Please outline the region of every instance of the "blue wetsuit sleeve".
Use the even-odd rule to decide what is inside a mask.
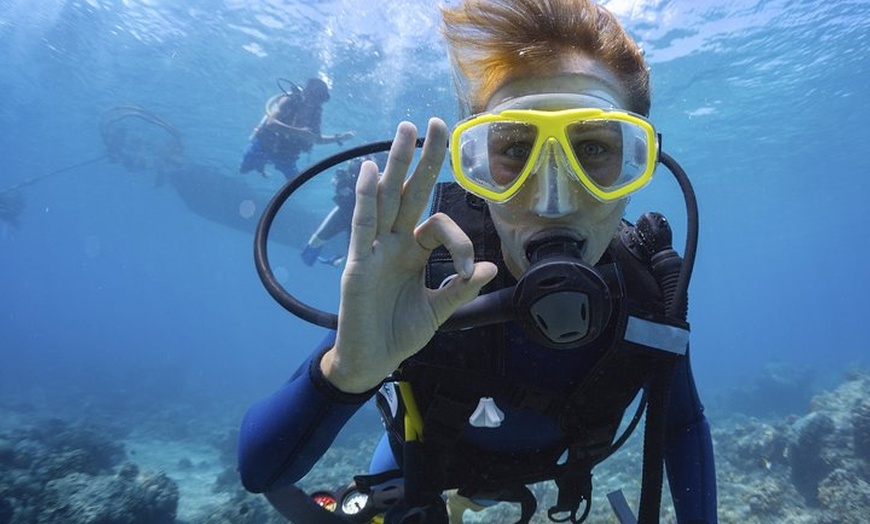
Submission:
[[[717,494],[714,458],[710,428],[703,411],[692,374],[688,355],[677,365],[674,374],[668,410],[665,456],[669,484],[677,516],[677,521],[681,524],[716,524],[717,520]]]
[[[308,472],[329,447],[342,427],[350,418],[374,393],[375,389],[359,394],[344,393],[330,384],[320,372],[320,360],[334,340],[334,333],[297,370],[288,381],[270,396],[252,405],[245,414],[240,429],[238,452],[238,463],[242,483],[247,490],[258,493],[272,491],[296,482]]]

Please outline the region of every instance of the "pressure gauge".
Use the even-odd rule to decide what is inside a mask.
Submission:
[[[363,493],[352,487],[351,487],[341,496],[340,503],[340,507],[342,512],[347,515],[358,515],[364,510],[368,501],[368,495]]]
[[[337,507],[337,500],[331,493],[323,491],[312,493],[311,497],[317,504],[325,509],[330,512],[335,512]]]

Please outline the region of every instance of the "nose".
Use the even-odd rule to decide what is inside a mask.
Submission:
[[[550,138],[544,145],[532,176],[535,182],[536,193],[532,205],[532,211],[542,218],[558,218],[569,214],[577,210],[577,198],[572,178],[575,178],[570,166],[562,151],[561,147],[554,138]]]

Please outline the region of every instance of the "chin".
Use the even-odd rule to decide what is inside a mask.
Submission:
[[[594,266],[600,259],[606,250],[612,236],[612,235],[604,241],[587,241],[583,250],[583,260],[588,264]]]

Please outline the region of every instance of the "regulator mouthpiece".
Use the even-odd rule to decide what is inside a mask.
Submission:
[[[531,338],[538,343],[554,349],[569,349],[584,346],[597,338],[607,324],[612,310],[610,290],[600,274],[582,260],[582,253],[585,242],[569,230],[550,230],[532,238],[525,250],[531,265],[515,287],[512,302],[519,321]]]

